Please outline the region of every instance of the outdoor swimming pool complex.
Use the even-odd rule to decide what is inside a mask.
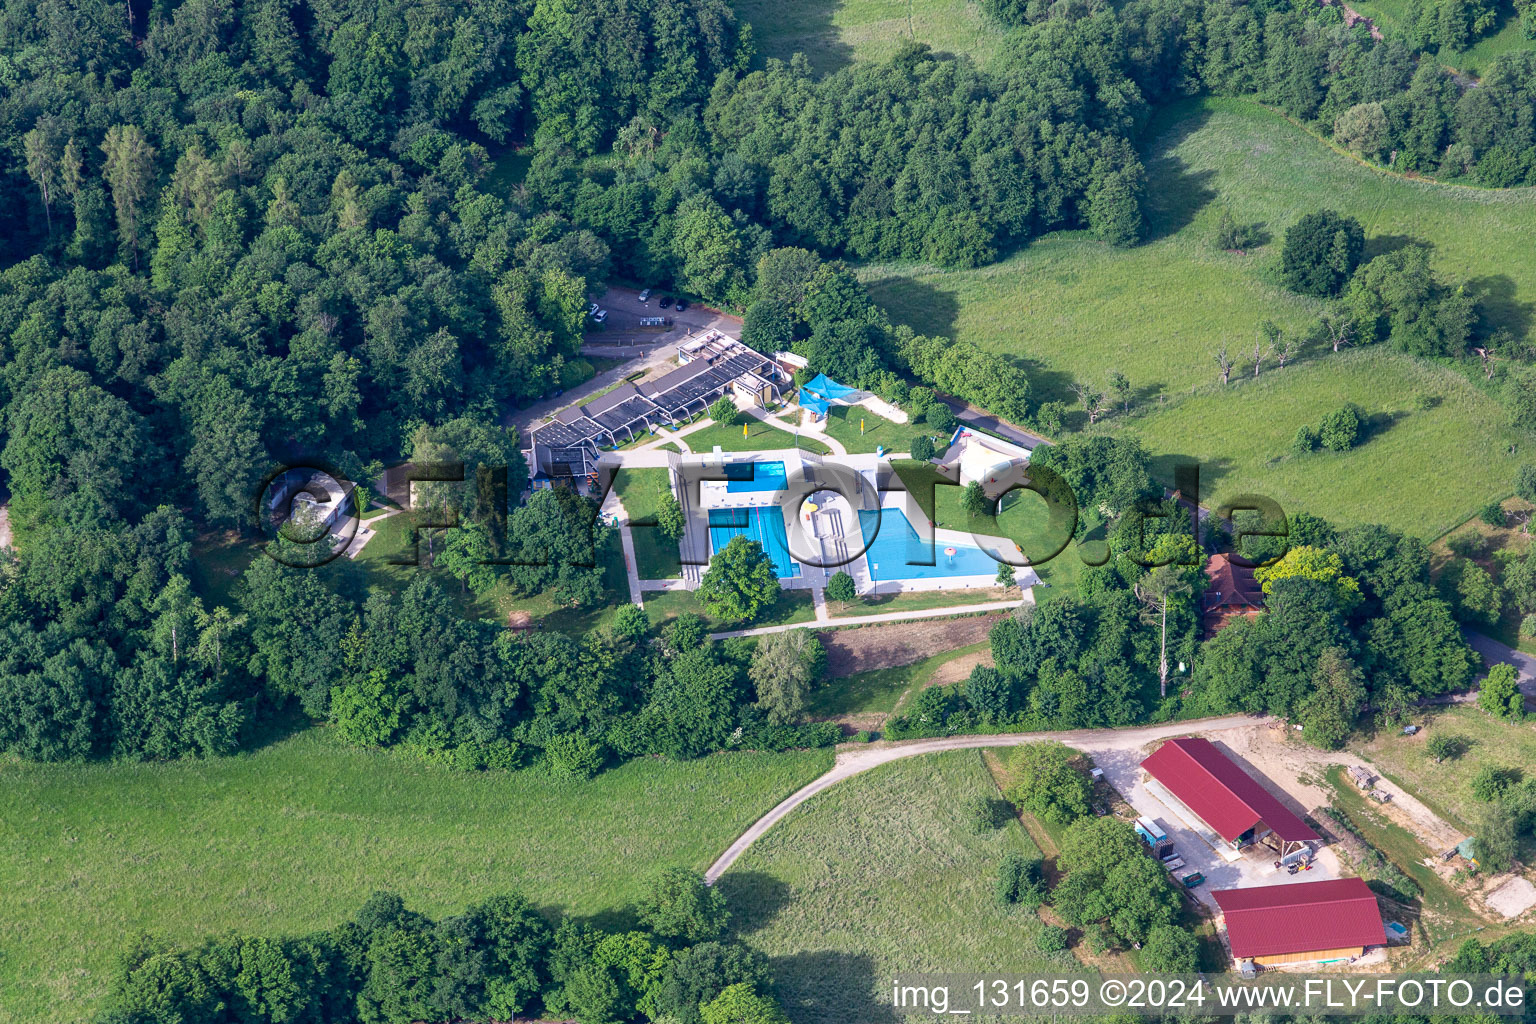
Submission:
[[[708,512],[709,530],[712,553],[722,550],[734,536],[740,534],[760,543],[773,562],[777,575],[781,580],[801,576],[801,566],[792,559],[787,543],[786,524],[781,507],[773,506],[732,509],[713,509]],[[753,481],[745,481],[749,486],[743,489],[770,489],[752,486]],[[736,481],[731,481],[728,488],[736,490]],[[765,464],[777,465],[782,475],[783,463]]]
[[[786,487],[786,466],[781,460],[771,462],[730,463],[726,468],[727,483],[726,490],[730,493],[762,491],[783,491]]]
[[[871,578],[875,581],[943,578],[947,577],[995,575],[999,563],[988,553],[975,545],[948,544],[936,540],[931,547],[921,541],[915,529],[900,509],[886,507],[878,511],[859,510],[859,523],[867,548],[866,557]],[[945,552],[951,546],[956,552],[952,557]],[[936,564],[910,564],[931,560]]]

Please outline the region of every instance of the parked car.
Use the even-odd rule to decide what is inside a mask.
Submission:
[[[648,287],[639,293],[638,299],[643,304],[647,303],[651,294],[651,290]]]
[[[600,306],[596,302],[589,304],[588,314],[595,317],[600,310]]]
[[[679,311],[684,311],[688,306],[687,300],[679,299],[676,301],[675,308]]]
[[[601,325],[607,318],[608,314],[608,310],[600,310],[593,315],[593,320]]]
[[[659,307],[664,310],[669,308],[672,301],[674,300],[669,296],[663,296],[659,301]]]

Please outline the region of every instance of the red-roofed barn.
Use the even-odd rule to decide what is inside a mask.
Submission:
[[[1376,897],[1360,878],[1342,879],[1213,891],[1212,895],[1222,911],[1228,940],[1235,959],[1263,965],[1295,964],[1344,960],[1362,955],[1367,948],[1386,945],[1386,937]]]
[[[1321,840],[1316,832],[1206,739],[1188,737],[1169,740],[1141,764],[1171,797],[1174,808],[1194,826],[1196,818],[1237,850],[1254,843],[1265,843],[1283,858],[1306,849],[1306,843]]]

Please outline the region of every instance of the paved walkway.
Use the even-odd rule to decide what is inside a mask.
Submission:
[[[0,506],[0,548],[10,547],[13,543],[12,531],[9,522],[9,514],[8,507],[4,506]]]
[[[638,606],[643,606],[642,586],[637,569],[637,561],[632,533],[626,511],[619,498],[617,489],[613,488],[608,492],[601,507],[603,513],[614,516],[617,520],[631,602]]]
[[[1046,740],[1056,740],[1085,751],[1137,749],[1152,741],[1195,732],[1204,734],[1249,726],[1267,721],[1264,717],[1237,715],[1135,728],[942,737],[867,746],[839,752],[833,768],[797,791],[772,809],[738,837],[705,873],[706,883],[714,884],[745,851],[772,826],[813,796],[843,780],[889,762],[909,757],[950,750],[1013,746]]]
[[[974,604],[823,619],[745,629],[712,633],[710,639],[721,639],[756,636],[802,628],[815,624],[832,627],[864,625],[948,617],[1014,609],[1023,603],[1023,599],[1015,599]]]

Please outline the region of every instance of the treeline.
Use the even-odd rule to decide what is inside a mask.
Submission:
[[[167,1024],[172,1021],[224,1024],[402,1024],[412,1021],[574,1019],[590,1024],[667,1020],[687,1024],[785,1024],[764,957],[728,937],[729,912],[722,896],[690,871],[675,868],[660,872],[637,905],[627,910],[636,927],[614,931],[538,908],[517,892],[497,896],[436,920],[410,909],[394,893],[375,892],[349,921],[316,934],[284,938],[232,935],[186,949],[139,936],[120,955],[102,1024]]]
[[[1081,507],[1108,511],[1107,520],[1091,528],[1092,516],[1079,523],[1078,544],[1108,541],[1105,564],[1083,569],[1078,597],[1044,598],[994,626],[989,635],[995,665],[977,667],[964,683],[926,689],[886,724],[889,736],[926,736],[989,730],[1037,730],[1119,726],[1141,721],[1242,712],[1270,714],[1301,723],[1307,740],[1326,748],[1338,747],[1370,710],[1385,721],[1401,721],[1418,700],[1468,688],[1479,661],[1460,633],[1456,611],[1431,576],[1429,551],[1422,541],[1372,524],[1339,529],[1305,512],[1289,518],[1283,538],[1256,535],[1279,526],[1252,514],[1239,514],[1240,556],[1256,563],[1265,606],[1256,616],[1236,618],[1208,639],[1200,636],[1205,563],[1211,551],[1231,545],[1231,534],[1210,527],[1197,547],[1188,508],[1160,496],[1138,442],[1099,435],[1038,449],[1036,459],[1070,483]],[[1080,557],[1079,547],[1056,557]]]

